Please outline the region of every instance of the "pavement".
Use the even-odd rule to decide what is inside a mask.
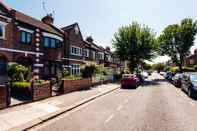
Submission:
[[[108,94],[90,102],[82,105],[70,111],[30,129],[28,130],[35,131],[96,131],[197,131],[197,100],[191,99],[183,92],[166,81],[165,81],[163,77],[156,73],[154,73],[149,79],[145,85],[133,90],[125,89],[118,89]]]
[[[0,131],[8,131],[6,130],[13,131],[21,131],[42,123],[55,117],[56,117],[61,114],[69,111],[79,106],[98,98],[109,93],[110,92],[115,90],[119,88],[119,84],[104,84],[106,85],[101,85],[96,87],[89,90],[75,92],[59,96],[53,97],[40,101],[32,103],[22,105],[9,108],[2,110],[0,110]]]

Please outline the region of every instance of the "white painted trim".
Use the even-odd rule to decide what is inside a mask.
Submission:
[[[1,51],[16,52],[17,53],[22,53],[26,54],[24,53],[28,54],[37,55],[35,54],[43,55],[43,53],[36,52],[28,51],[19,50],[13,49],[4,48],[0,48]]]
[[[20,31],[21,30],[32,34],[35,32],[32,30],[21,27],[18,27]]]
[[[76,56],[83,56],[83,49],[80,47],[75,46],[71,46],[70,50],[70,54]],[[75,48],[81,50],[81,54],[76,54],[72,52],[72,48]]]
[[[3,34],[2,38],[1,36],[0,39],[5,39],[5,27],[7,24],[7,23],[0,21],[0,26],[2,26],[3,32],[2,36]]]
[[[11,18],[1,15],[0,16],[1,17],[5,19],[9,20],[9,23],[12,19]]]
[[[34,64],[34,67],[44,67],[44,64]]]
[[[57,39],[61,41],[62,43],[63,39],[63,38],[59,36],[49,33],[44,32],[42,33],[43,35],[44,36]]]
[[[62,59],[68,60],[81,62],[84,62],[84,60],[72,59],[68,58],[64,58]]]

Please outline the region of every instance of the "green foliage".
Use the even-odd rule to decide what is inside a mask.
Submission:
[[[159,71],[163,71],[165,67],[165,64],[159,63],[157,64],[155,64],[153,65],[153,69]]]
[[[71,75],[70,74],[70,73],[67,68],[63,68],[62,75],[63,79],[64,78]]]
[[[193,67],[195,70],[196,72],[197,70],[197,65],[194,65]]]
[[[31,72],[31,68],[26,67],[22,65],[16,64],[12,64],[14,65],[10,65],[8,68],[8,76],[10,77],[11,81],[21,81],[30,80],[31,78],[31,74],[30,76]]]
[[[103,64],[96,66],[96,72],[97,74],[106,75],[110,74],[109,68],[108,70],[106,67],[105,68]]]
[[[179,68],[177,67],[170,67],[169,70],[171,72],[176,73],[180,72]]]
[[[83,79],[81,77],[72,75],[70,75],[63,78],[66,80],[78,80]]]
[[[182,72],[195,72],[195,69],[191,67],[183,67]],[[169,71],[175,73],[181,72],[180,71],[179,67],[170,67]]]
[[[182,68],[184,57],[188,55],[190,53],[189,51],[192,45],[193,46],[194,44],[195,36],[197,32],[197,22],[189,18],[185,18],[187,19],[182,20],[180,24],[175,24],[167,26],[162,33],[158,39],[158,40],[160,44],[160,54],[169,56],[176,65],[179,66],[181,72],[182,72]]]
[[[88,64],[90,65],[85,65],[85,66],[81,68],[81,74],[83,78],[89,78],[93,76],[96,72],[97,70],[97,66],[94,64]]]
[[[151,70],[152,68],[153,67],[149,64],[144,63],[143,68],[145,70]]]
[[[114,35],[114,39],[112,40],[115,51],[116,56],[117,56],[122,60],[128,60],[130,64],[129,65],[129,69],[130,69],[132,73],[139,63],[145,60],[149,60],[153,58],[155,56],[158,45],[155,39],[155,33],[153,33],[152,29],[151,29],[147,26],[142,26],[137,23],[138,22],[134,22],[130,25],[124,26],[120,28],[119,29]]]
[[[195,69],[191,67],[183,67],[183,72],[195,72]]]
[[[29,82],[11,82],[11,87],[16,88],[26,88],[31,87],[31,83]]]

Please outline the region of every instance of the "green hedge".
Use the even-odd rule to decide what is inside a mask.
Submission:
[[[29,82],[12,82],[11,85],[11,87],[16,88],[26,88],[31,87],[31,83]]]
[[[183,72],[195,72],[196,70],[194,68],[190,67],[183,67],[182,71],[183,69]],[[177,73],[180,72],[179,67],[170,67],[169,70],[171,72]]]
[[[78,76],[71,75],[66,77],[62,78],[64,79],[67,80],[78,80],[82,79],[82,78]]]

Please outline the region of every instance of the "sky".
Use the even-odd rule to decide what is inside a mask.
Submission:
[[[96,43],[105,47],[108,46],[112,47],[112,41],[114,33],[118,30],[118,28],[124,25],[128,25],[134,21],[137,21],[138,23],[147,25],[150,27],[159,35],[166,26],[170,24],[178,23],[183,19],[187,17],[193,18],[197,18],[197,12],[196,14],[197,4],[197,0],[96,0],[98,1],[92,0],[1,0],[6,4],[11,7],[35,18],[40,19],[48,13],[52,13],[54,10],[55,26],[61,27],[69,25],[73,23],[78,22],[80,26],[82,34],[84,38],[91,35]],[[159,57],[153,60],[153,62],[162,62],[167,60],[169,58],[164,56],[165,57]],[[45,6],[47,11],[44,11],[42,7],[42,2],[45,2]],[[197,39],[194,46],[191,50],[193,52],[194,49],[197,48]]]

